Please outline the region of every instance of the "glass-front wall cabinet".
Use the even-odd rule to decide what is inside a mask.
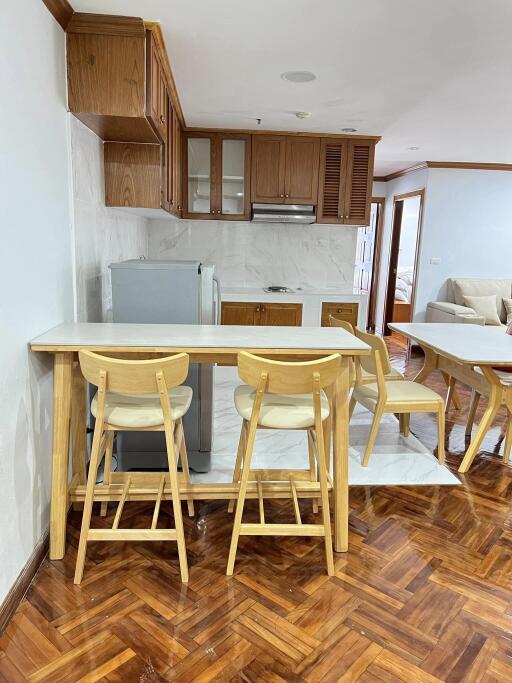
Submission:
[[[207,134],[188,133],[186,149],[187,197],[186,204],[188,216],[198,218],[237,219],[242,220],[250,218],[249,176],[250,162],[250,136],[217,133]]]
[[[189,137],[187,141],[187,155],[188,161],[187,168],[188,176],[187,180],[188,198],[187,208],[189,213],[210,214],[211,208],[211,154],[212,142],[209,137]]]
[[[245,173],[246,141],[237,139],[222,139],[222,205],[221,209],[223,214],[232,215],[243,215],[245,203]]]

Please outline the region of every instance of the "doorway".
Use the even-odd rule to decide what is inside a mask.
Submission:
[[[385,336],[391,334],[389,323],[394,322],[411,322],[414,314],[414,302],[417,274],[417,259],[421,230],[424,191],[423,189],[394,197],[391,245],[388,280],[385,300],[384,331]]]
[[[369,331],[375,331],[376,305],[380,256],[385,198],[381,197],[374,197],[371,202],[370,221],[369,225],[358,228],[354,277],[354,289],[368,296],[368,308],[366,326]]]

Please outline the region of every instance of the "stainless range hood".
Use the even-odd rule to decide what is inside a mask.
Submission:
[[[308,224],[314,223],[316,219],[313,205],[292,205],[270,204],[253,204],[252,209],[252,221],[259,222],[274,222],[285,223]]]

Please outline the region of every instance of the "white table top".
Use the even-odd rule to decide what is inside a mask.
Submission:
[[[215,325],[133,324],[115,323],[63,323],[29,342],[34,350],[48,350],[48,347],[70,347],[75,349],[89,347],[136,347],[173,349],[174,348],[244,348],[248,349],[335,350],[366,354],[369,350],[368,346],[341,328],[317,327],[226,326]]]
[[[462,363],[474,365],[512,365],[512,336],[506,334],[503,326],[485,326],[455,323],[392,323],[388,326],[393,330],[417,342],[433,349],[440,354]]]

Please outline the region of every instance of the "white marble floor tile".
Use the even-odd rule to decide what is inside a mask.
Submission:
[[[372,415],[361,406],[357,406],[350,424],[349,479],[351,485],[456,485],[461,483],[445,466],[439,464],[436,457],[412,434],[406,438],[400,435],[396,418],[392,415],[384,416],[373,453],[368,467],[364,468],[359,464],[367,441]],[[236,368],[216,367],[215,372],[214,405],[214,440],[212,454],[212,470],[204,474],[191,473],[192,479],[197,482],[222,482],[231,481],[238,443],[241,421],[234,408],[233,391],[239,382]],[[305,432],[262,430],[257,433],[253,461],[253,467],[282,468],[308,468],[307,436]]]

